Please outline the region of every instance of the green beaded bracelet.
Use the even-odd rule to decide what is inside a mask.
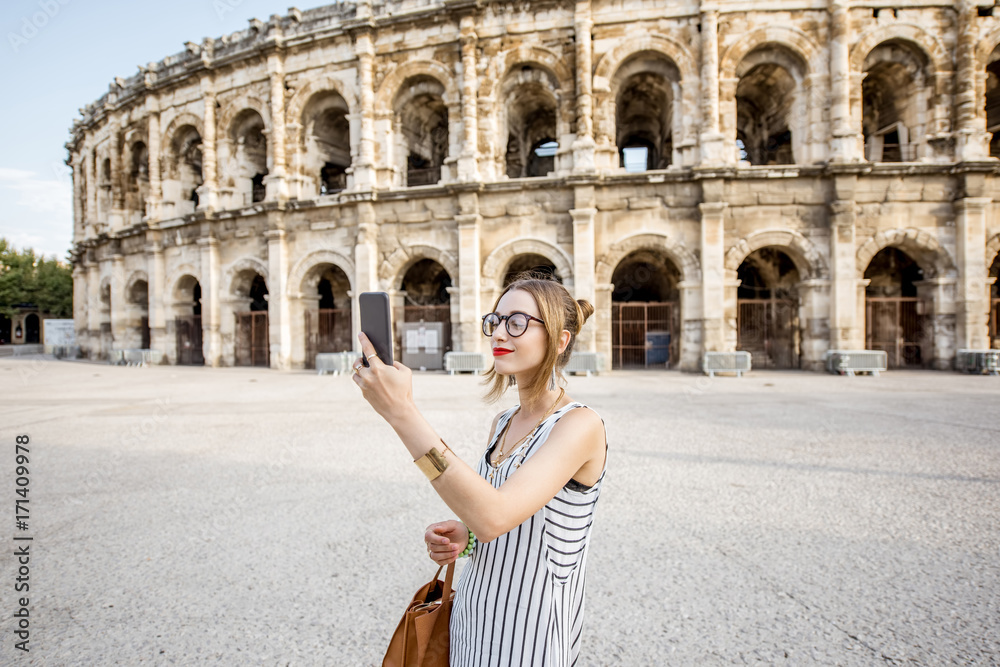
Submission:
[[[469,534],[469,538],[466,549],[458,555],[458,558],[469,556],[472,552],[476,544],[477,539],[470,529]]]

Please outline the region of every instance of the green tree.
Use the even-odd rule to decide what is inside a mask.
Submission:
[[[18,251],[4,238],[0,236],[0,313],[10,318],[16,316],[20,305],[33,305],[44,313],[59,317],[72,317],[73,276],[70,267],[54,258],[48,259],[35,253],[33,249]]]

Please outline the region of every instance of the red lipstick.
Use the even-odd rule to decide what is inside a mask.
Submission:
[[[508,350],[503,348],[493,348],[493,356],[495,357],[502,356],[508,354],[512,352],[512,350]]]

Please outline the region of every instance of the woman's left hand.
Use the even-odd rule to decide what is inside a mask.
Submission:
[[[364,358],[368,358],[369,367],[364,367],[360,356],[354,363],[353,381],[360,387],[363,396],[372,406],[378,414],[391,423],[393,417],[400,416],[413,406],[412,391],[412,371],[396,360],[392,366],[385,364],[375,353],[374,347],[364,333],[359,333]]]

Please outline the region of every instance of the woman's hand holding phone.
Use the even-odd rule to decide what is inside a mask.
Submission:
[[[383,418],[391,424],[397,419],[405,416],[415,406],[412,395],[412,371],[396,360],[391,366],[384,363],[377,355],[374,346],[363,332],[359,334],[363,356],[357,359],[353,365],[355,369],[361,368],[353,373],[353,380],[361,389],[362,395]],[[363,367],[361,359],[368,359],[369,368]]]

